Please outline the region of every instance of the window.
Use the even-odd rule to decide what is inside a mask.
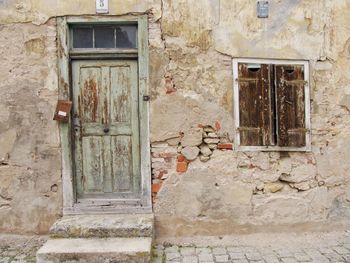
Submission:
[[[235,148],[237,150],[294,151],[309,151],[311,146],[310,137],[310,105],[308,75],[309,73],[308,62],[302,61],[267,60],[251,59],[234,59],[233,64],[234,86],[234,100]]]
[[[131,24],[119,25],[113,25],[103,24],[101,25],[76,25],[72,26],[71,30],[72,42],[72,48],[76,49],[93,48],[99,49],[104,48],[129,48],[133,49],[137,48],[137,25]]]

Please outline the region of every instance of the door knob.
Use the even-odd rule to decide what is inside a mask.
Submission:
[[[102,130],[106,133],[110,132],[109,131],[109,128],[107,127],[106,127]]]

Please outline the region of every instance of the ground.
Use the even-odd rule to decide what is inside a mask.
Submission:
[[[278,233],[270,234],[265,233],[259,234],[243,235],[216,237],[196,237],[177,239],[157,240],[157,245],[154,246],[152,263],[162,263],[171,262],[175,263],[210,262],[265,262],[269,263],[280,262],[329,262],[333,263],[338,262],[350,262],[350,231],[334,231],[326,233]],[[38,248],[44,243],[47,238],[46,236],[30,236],[8,235],[1,234],[0,237],[0,263],[19,262],[35,262],[35,254]]]
[[[30,263],[35,262],[35,256],[36,252],[48,238],[47,236],[34,236],[16,235],[0,234],[0,263],[8,263],[12,262]]]

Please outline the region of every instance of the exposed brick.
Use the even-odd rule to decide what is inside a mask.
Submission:
[[[177,161],[179,162],[183,162],[187,160],[186,159],[182,154],[179,154],[177,157]]]
[[[154,142],[151,144],[152,148],[165,148],[169,146],[168,143],[164,142]]]
[[[233,149],[233,147],[232,143],[220,143],[217,145],[217,149]]]
[[[202,124],[197,124],[197,127],[200,128],[204,128],[204,125]]]
[[[187,171],[188,163],[186,162],[177,162],[176,171],[182,173]]]
[[[152,158],[152,163],[157,162],[164,162],[164,158]]]
[[[178,152],[161,152],[157,153],[152,153],[152,156],[155,158],[171,158],[176,157],[177,153]]]
[[[173,169],[175,165],[175,160],[171,161],[173,162],[162,162],[164,163],[158,162],[152,163],[152,169],[164,170],[167,169]]]
[[[161,187],[161,183],[156,183],[158,184],[152,184],[152,192],[154,193],[158,193]]]
[[[151,150],[152,153],[177,153],[177,151],[176,147],[152,147]]]
[[[160,171],[158,172],[157,172],[153,174],[153,178],[157,179],[161,179],[163,177],[164,173],[164,171]]]
[[[153,177],[157,179],[161,179],[165,174],[168,174],[168,171],[164,169],[159,170],[153,171]]]

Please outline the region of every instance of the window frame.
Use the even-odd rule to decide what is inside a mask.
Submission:
[[[138,72],[139,98],[149,95],[149,60],[148,37],[148,14],[140,14],[142,15],[114,16],[65,16],[57,17],[57,67],[58,81],[58,99],[63,100],[71,100],[71,90],[70,86],[71,74],[71,61],[75,59],[137,59],[138,65]],[[133,23],[137,23],[138,31],[138,48],[135,50],[126,50],[122,49],[110,50],[88,50],[79,52],[70,50],[70,26],[74,24],[81,24],[83,23],[97,23],[101,24],[110,23],[118,23],[122,24]],[[74,166],[72,158],[71,146],[73,142],[71,134],[72,124],[72,117],[67,123],[59,122],[62,164],[63,206],[63,215],[71,215],[85,213],[101,213],[101,207],[97,204],[88,206],[76,202],[76,190],[74,185],[75,177],[73,173]],[[149,104],[139,99],[140,124],[140,134],[143,134],[140,139],[141,154],[141,170],[142,190],[141,197],[142,207],[129,208],[121,208],[113,207],[109,212],[119,213],[124,211],[135,213],[147,213],[152,212],[151,186],[150,150],[149,117]]]
[[[234,129],[234,150],[237,151],[298,151],[307,152],[311,151],[311,137],[310,100],[309,65],[309,61],[305,60],[293,60],[271,59],[247,58],[232,58],[233,82],[233,107]],[[240,125],[239,104],[239,93],[238,70],[238,63],[266,64],[281,65],[302,65],[304,68],[304,79],[305,83],[304,87],[305,101],[305,127],[306,131],[305,138],[305,146],[301,147],[294,147],[273,145],[265,146],[240,146],[240,136],[239,129]]]
[[[139,50],[143,47],[140,47],[139,35],[140,25],[138,20],[134,16],[130,16],[114,17],[115,16],[99,18],[93,17],[81,17],[69,16],[65,19],[67,19],[68,29],[67,27],[68,41],[68,51],[71,59],[98,58],[133,58],[137,59],[139,56]],[[73,48],[73,28],[82,26],[83,27],[104,26],[102,25],[136,25],[137,29],[136,34],[136,48]]]

